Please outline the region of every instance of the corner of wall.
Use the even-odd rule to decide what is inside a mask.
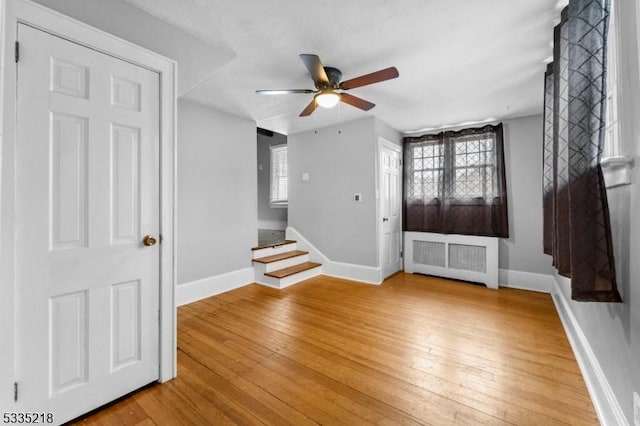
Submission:
[[[344,279],[357,281],[363,283],[379,285],[383,281],[381,276],[382,272],[380,267],[373,267],[332,261],[327,257],[295,229],[291,227],[287,227],[286,232],[286,238],[297,241],[298,248],[309,252],[309,259],[322,264],[322,274],[325,275]]]
[[[526,272],[504,269],[499,269],[499,286],[501,287],[525,290],[546,293],[551,293],[552,282],[553,280],[552,276],[544,274]]]
[[[193,281],[176,286],[175,298],[176,302],[176,306],[181,306],[223,293],[250,284],[254,282],[254,269],[249,267],[226,273]]]
[[[628,422],[616,396],[587,338],[573,312],[570,304],[560,287],[570,285],[570,279],[555,274],[551,277],[552,289],[551,294],[558,313],[572,348],[593,403],[598,417],[603,426],[629,426]]]

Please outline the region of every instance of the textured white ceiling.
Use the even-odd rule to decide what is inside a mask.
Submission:
[[[551,37],[559,12],[558,0],[347,0],[268,0],[126,0],[131,3],[221,48],[233,51],[236,57],[184,97],[232,113],[254,119],[259,126],[287,134],[366,116],[373,115],[400,131],[407,132],[490,119],[500,119],[541,113],[544,60],[552,54]],[[325,65],[340,68],[347,79],[395,65],[401,74],[398,79],[351,90],[350,93],[375,103],[376,107],[367,113],[344,104],[332,109],[318,108],[310,118],[297,117],[312,95],[259,96],[254,93],[255,89],[314,88],[305,68],[298,58],[299,53],[318,54]]]

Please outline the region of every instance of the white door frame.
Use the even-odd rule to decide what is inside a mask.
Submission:
[[[382,266],[383,249],[382,248],[384,235],[383,234],[382,220],[381,195],[381,181],[380,176],[381,170],[380,166],[381,150],[385,148],[398,152],[402,161],[403,161],[403,147],[382,137],[378,137],[378,144],[376,152],[376,231],[378,236],[377,240],[378,250],[378,263],[380,272],[380,282],[383,282],[385,278]],[[399,244],[404,253],[403,244],[403,233],[402,229],[403,225],[402,205],[400,203],[400,240]],[[400,180],[401,187],[399,201],[402,203],[402,195],[403,173],[401,173]],[[404,264],[404,257],[401,257],[401,271]]]
[[[161,248],[160,253],[160,362],[159,381],[166,381],[176,376],[176,311],[174,297],[176,278],[175,233],[176,129],[176,62],[28,0],[8,0],[0,2],[0,132],[0,341],[2,345],[0,352],[0,411],[11,411],[13,399],[15,332],[15,222],[15,202],[16,90],[17,69],[14,54],[18,22],[28,25],[159,73],[160,77],[160,195],[161,201],[160,210]]]

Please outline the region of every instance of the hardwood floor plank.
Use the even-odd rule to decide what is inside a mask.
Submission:
[[[354,342],[358,342],[360,338],[356,333],[350,333],[349,326],[342,325],[334,329],[332,336],[336,336],[333,342],[340,341],[344,341],[344,344],[352,346]],[[373,339],[363,342],[361,346],[365,348],[373,348],[372,351],[375,351],[379,348],[385,348],[385,342],[378,335],[378,340]],[[251,317],[256,317],[254,312],[259,312],[258,317],[267,316],[265,312],[256,311],[255,309],[251,309],[249,312],[245,312],[244,320],[251,321]],[[304,334],[303,339],[321,339],[320,335],[314,335],[314,330],[307,330]],[[413,356],[422,356],[429,357],[432,349],[431,348],[422,352],[412,353]],[[245,311],[241,306],[237,305],[235,311],[234,315],[239,315]],[[386,349],[391,351],[395,347],[403,347],[398,345],[392,346],[397,342],[390,342]],[[272,327],[278,322],[277,318],[272,317],[269,321]],[[321,324],[325,326],[333,320],[326,320]],[[471,348],[470,352],[477,352],[477,349]],[[539,368],[537,363],[534,367]],[[440,361],[438,358],[433,361]],[[233,322],[229,324],[232,326]],[[294,330],[292,333],[296,333]],[[447,363],[449,357],[447,357]]]
[[[531,409],[533,405],[531,398],[526,394],[526,390],[520,389],[509,383],[499,383],[493,385],[495,378],[483,376],[474,381],[469,379],[475,374],[474,369],[465,368],[463,378],[456,378],[454,382],[445,371],[454,371],[445,360],[440,360],[440,364],[434,363],[427,369],[416,368],[415,363],[405,367],[402,362],[403,358],[393,354],[379,350],[380,342],[374,346],[374,342],[359,346],[362,350],[353,353],[347,349],[354,347],[353,340],[358,341],[358,336],[338,336],[332,333],[334,344],[337,339],[342,341],[342,345],[324,345],[322,335],[306,332],[303,338],[306,342],[316,344],[321,347],[337,353],[352,360],[364,363],[374,367],[379,371],[390,372],[400,378],[410,378],[410,382],[417,385],[423,383],[429,384],[434,383],[440,388],[450,387],[455,390],[468,390],[468,393],[458,392],[459,400],[467,400],[475,395],[475,389],[481,387],[485,393],[492,393],[494,397],[503,400],[513,399],[515,395],[523,395],[522,397],[516,396],[520,403],[527,405]],[[540,420],[549,421],[547,405],[548,401],[542,401],[541,405],[536,407],[536,411],[541,415]],[[563,410],[575,409],[575,406],[568,405]],[[564,397],[572,399],[573,394],[568,392]],[[578,416],[583,410],[583,406],[579,405]],[[375,360],[380,358],[385,362],[379,362]],[[460,379],[464,381],[462,385],[459,384]],[[332,332],[341,333],[337,329]],[[346,334],[343,328],[342,335]],[[274,323],[278,319],[272,319]],[[514,390],[520,392],[514,394]]]
[[[312,381],[305,383],[306,393],[312,388],[316,389],[313,393],[314,397],[310,404],[318,403],[315,395],[321,394],[326,395],[331,394],[330,400],[349,411],[357,414],[362,418],[381,424],[387,423],[385,419],[392,420],[392,423],[417,424],[413,421],[406,421],[400,413],[391,406],[378,407],[374,405],[380,402],[342,385],[338,382],[326,380],[326,376],[318,375],[307,369],[301,364],[293,362],[286,358],[278,356],[274,353],[263,359],[256,359],[256,365],[260,367],[250,372],[241,367],[244,375],[248,378],[253,378],[265,369],[269,372],[267,376],[253,381],[258,384],[270,383],[268,388],[270,392],[282,382],[287,382],[285,389],[297,386],[309,376],[314,376]],[[202,349],[209,355],[207,359],[212,361],[212,368],[220,368],[220,364],[227,362],[224,358],[220,358],[221,354],[215,355],[216,347],[206,347]],[[190,346],[189,351],[194,346],[192,342],[202,340],[201,336],[191,334],[184,344]],[[243,349],[247,346],[244,342],[237,346],[237,351],[232,356],[236,359],[242,356]],[[315,421],[322,422],[327,415],[324,411],[323,414],[315,417]],[[274,395],[281,399],[286,400],[279,391],[275,391]],[[299,369],[304,369],[304,374],[294,375]],[[279,372],[279,380],[274,380],[273,375]],[[227,342],[227,346],[233,351],[231,342]],[[284,371],[280,364],[288,364]],[[292,404],[297,405],[294,400]]]
[[[288,423],[296,425],[309,425],[316,424],[303,414],[285,403],[278,396],[271,393],[269,388],[263,390],[262,383],[254,383],[250,381],[245,377],[248,369],[240,366],[240,372],[233,367],[234,359],[227,356],[208,344],[201,342],[198,337],[190,334],[188,339],[181,344],[182,350],[196,360],[202,360],[202,364],[207,368],[215,372],[230,382],[234,383],[236,386],[256,400],[260,402],[285,418],[284,423]]]
[[[148,387],[82,420],[90,424],[228,424],[313,425],[319,424],[492,425],[595,425],[599,424],[583,380],[550,296],[545,294],[509,289],[492,290],[482,287],[436,278],[400,273],[377,287],[319,275],[282,291],[254,284],[182,307],[178,311],[179,377],[172,381]]]

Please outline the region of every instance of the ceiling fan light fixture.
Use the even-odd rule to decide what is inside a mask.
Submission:
[[[331,108],[338,104],[340,100],[340,95],[333,91],[325,91],[320,93],[315,96],[315,100],[318,106],[325,108]]]

